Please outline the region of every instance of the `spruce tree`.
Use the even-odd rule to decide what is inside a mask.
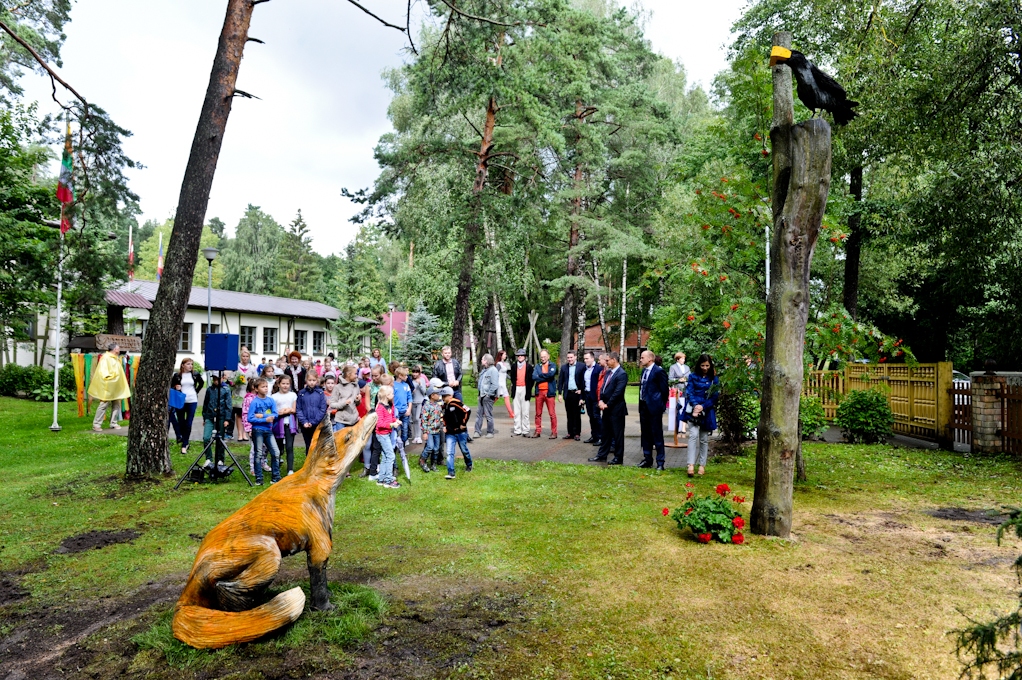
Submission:
[[[444,334],[440,324],[439,317],[429,312],[421,300],[408,318],[408,331],[399,353],[400,358],[410,365],[421,363],[425,369],[433,363],[433,353],[437,351],[443,343]]]

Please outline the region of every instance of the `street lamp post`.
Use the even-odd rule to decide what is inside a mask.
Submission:
[[[393,362],[393,334],[394,330],[393,325],[393,314],[397,303],[391,302],[388,303],[390,319],[388,331],[389,340],[388,363]]]
[[[219,252],[217,248],[208,247],[201,250],[208,263],[207,316],[207,321],[206,336],[211,332],[211,301],[212,279],[212,268],[213,262],[216,258]]]

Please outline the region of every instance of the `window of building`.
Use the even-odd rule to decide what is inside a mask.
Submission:
[[[262,353],[277,353],[277,328],[264,327],[263,330],[263,340]]]
[[[630,363],[638,362],[639,348],[626,348],[626,361]]]
[[[219,333],[220,324],[212,324],[208,329],[206,323],[201,324],[201,352],[205,354],[206,348],[206,335],[210,333],[216,334]]]
[[[247,347],[252,354],[258,353],[255,345],[256,327],[246,326],[240,326],[239,339],[240,346]]]
[[[294,333],[294,349],[305,354],[307,351],[307,331],[301,330],[296,330]]]
[[[182,327],[181,337],[179,343],[178,352],[191,352],[192,349],[191,342],[192,323],[184,323]]]
[[[147,320],[141,319],[131,319],[125,321],[127,335],[143,338],[146,330]]]
[[[313,331],[313,353],[317,355],[321,355],[325,353],[325,331]]]

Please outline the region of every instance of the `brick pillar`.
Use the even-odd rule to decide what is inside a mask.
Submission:
[[[1002,451],[1001,427],[1002,407],[1000,393],[1006,382],[1006,377],[973,374],[971,378],[972,402],[972,453],[996,453]]]

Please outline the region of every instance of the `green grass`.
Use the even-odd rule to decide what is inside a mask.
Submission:
[[[379,624],[387,608],[386,598],[377,591],[357,584],[331,584],[331,601],[336,608],[328,612],[308,612],[282,634],[268,641],[254,643],[248,647],[254,654],[300,648],[310,645],[327,645],[341,649],[365,639]],[[177,640],[173,635],[171,627],[173,609],[169,609],[160,615],[154,624],[144,631],[133,636],[130,640],[143,650],[153,650],[163,657],[170,666],[180,669],[200,670],[222,666],[234,656],[238,646],[231,646],[218,650],[197,650]]]
[[[1013,605],[1017,588],[1010,566],[1020,547],[1015,541],[996,546],[993,527],[935,520],[923,511],[948,505],[979,509],[1018,503],[1022,487],[1019,462],[1004,457],[972,457],[940,451],[809,443],[804,448],[810,482],[795,485],[794,541],[778,541],[750,535],[746,546],[697,545],[660,512],[681,505],[686,490],[683,470],[653,476],[637,469],[478,460],[475,471],[450,483],[437,474],[415,476],[414,484],[393,492],[353,479],[342,485],[337,496],[332,568],[376,575],[372,586],[399,601],[410,582],[427,589],[474,582],[522,593],[534,607],[526,633],[499,650],[484,647],[459,674],[471,677],[672,678],[955,678],[958,667],[947,631]],[[123,483],[125,438],[91,435],[89,419],[72,418],[72,406],[62,407],[62,433],[50,433],[47,405],[0,398],[0,451],[4,451],[5,482],[0,500],[0,570],[36,565],[22,580],[38,603],[117,595],[150,581],[184,577],[194,559],[199,537],[258,493],[236,478],[227,484],[186,486],[175,493],[172,481],[132,485]],[[708,494],[722,481],[749,498],[742,514],[750,509],[756,461],[750,456],[711,461],[706,477],[694,480],[696,494]],[[72,555],[53,554],[61,539],[87,530],[137,528],[143,534],[134,542]],[[264,644],[309,644],[303,618],[286,635]],[[292,570],[304,568],[304,556],[286,559]],[[345,623],[333,635],[340,641],[352,634]],[[153,650],[167,634],[150,631]],[[182,472],[185,458],[175,455],[174,462]]]

